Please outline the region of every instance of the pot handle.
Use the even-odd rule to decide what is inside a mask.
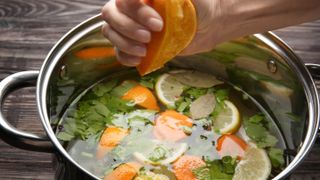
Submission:
[[[26,132],[19,130],[11,125],[6,119],[3,115],[2,111],[3,109],[3,105],[4,101],[8,94],[9,94],[15,90],[25,87],[35,86],[36,82],[39,72],[37,71],[22,71],[24,72],[19,72],[11,75],[7,77],[0,82],[0,126],[1,132],[0,130],[1,137],[5,142],[16,147],[23,149],[35,151],[46,152],[52,152],[54,148],[47,135],[40,136],[32,133]]]
[[[305,64],[305,65],[314,79],[316,80],[320,80],[320,64],[308,63]]]

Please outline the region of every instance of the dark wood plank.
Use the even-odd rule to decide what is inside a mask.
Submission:
[[[105,2],[104,0],[50,0],[30,0],[26,1],[22,0],[2,0],[0,3],[0,80],[12,73],[27,70],[38,70],[41,66],[43,60],[50,49],[59,38],[74,26],[80,22],[100,12],[100,9]],[[22,150],[12,147],[0,140],[0,179],[53,179],[54,174],[51,154],[34,152]],[[312,22],[275,31],[281,38],[287,42],[302,59],[305,62],[320,63],[320,21],[316,22]],[[34,88],[27,88],[14,93],[8,97],[4,111],[11,123],[20,129],[31,131],[39,134],[43,133],[39,120],[35,104],[35,92]],[[294,173],[291,179],[318,179],[320,176],[320,143],[315,145],[308,157]]]

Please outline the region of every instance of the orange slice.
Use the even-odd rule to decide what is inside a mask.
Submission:
[[[177,179],[178,180],[196,180],[196,178],[192,172],[192,170],[198,168],[202,166],[205,166],[205,162],[200,158],[195,156],[185,155],[181,157],[173,164],[173,171]]]
[[[153,132],[155,136],[156,137],[161,140],[176,141],[177,141],[186,137],[188,136],[185,133],[182,128],[184,126],[191,128],[193,125],[192,121],[188,117],[173,110],[167,110],[159,115],[159,116],[156,120]]]
[[[135,104],[139,104],[138,105],[147,109],[149,109],[159,111],[160,109],[157,103],[157,101],[155,97],[149,89],[145,87],[140,85],[136,85],[136,86],[132,88],[122,96],[122,99],[129,100],[133,100]]]
[[[148,0],[147,3],[157,11],[161,16],[163,18],[164,24],[163,30],[160,32],[152,32],[152,37],[151,41],[147,46],[147,55],[143,58],[141,63],[136,67],[141,75],[144,75],[163,67],[163,65],[174,57],[182,51],[192,40],[196,32],[197,26],[196,17],[196,12],[191,0]]]
[[[111,150],[120,143],[121,140],[128,135],[128,131],[125,129],[120,128],[112,126],[111,127],[107,127],[104,131],[100,139],[97,149],[96,156],[98,159],[102,159],[107,152]]]
[[[123,164],[122,164],[116,168],[116,169],[106,176],[105,175],[104,180],[132,180],[137,174],[141,166],[141,165],[135,162],[131,162]]]

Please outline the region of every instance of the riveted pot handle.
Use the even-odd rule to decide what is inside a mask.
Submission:
[[[46,135],[40,136],[32,133],[21,131],[14,127],[7,121],[2,112],[3,108],[4,101],[7,95],[14,91],[15,89],[19,89],[25,87],[34,86],[38,76],[39,72],[37,71],[22,71],[24,72],[19,72],[9,76],[4,79],[0,82],[0,127],[1,131],[0,132],[1,136],[0,136],[3,140],[9,144],[19,148],[24,149],[35,151],[46,152],[50,152],[54,149],[52,143]]]
[[[305,64],[310,73],[315,80],[320,80],[320,64],[307,63]]]

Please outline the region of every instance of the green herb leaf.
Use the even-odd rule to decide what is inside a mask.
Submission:
[[[112,95],[117,97],[121,97],[131,89],[137,85],[137,82],[135,81],[128,80],[124,81],[118,86],[112,89],[111,94]]]
[[[268,151],[268,155],[271,161],[273,167],[278,168],[282,167],[284,164],[285,163],[283,154],[283,150],[276,148],[270,148]]]
[[[118,81],[114,79],[106,83],[101,83],[97,85],[92,88],[93,93],[97,96],[100,97],[109,92],[117,85]]]
[[[264,116],[260,114],[253,116],[248,119],[249,118],[244,118],[244,128],[247,134],[251,139],[255,141],[258,147],[261,148],[271,147],[275,146],[278,141],[276,137],[275,137],[269,132],[267,128],[267,124],[268,124]]]
[[[59,132],[57,136],[58,139],[65,141],[69,141],[73,139],[74,137],[74,136],[65,132]]]
[[[211,160],[206,160],[206,165],[192,170],[197,179],[202,180],[231,180],[235,171],[236,164],[236,160],[233,158],[229,156],[225,156],[221,160],[217,160],[209,161]]]
[[[229,91],[226,89],[219,89],[215,91],[214,94],[218,103],[222,103],[223,101],[228,99],[229,95]]]
[[[207,94],[208,89],[206,88],[201,88],[191,87],[189,88],[182,94],[192,99],[196,99],[199,98],[199,97],[204,95]]]
[[[141,77],[139,82],[141,85],[150,89],[154,89],[154,85],[156,80],[156,76],[157,78],[158,74],[148,74],[148,75]]]
[[[148,159],[154,162],[157,162],[161,160],[165,159],[168,153],[168,150],[162,146],[158,146],[153,150],[152,154],[151,152]]]
[[[217,103],[216,104],[214,110],[211,114],[210,116],[213,121],[221,112],[222,111],[224,110],[225,106],[224,101],[228,99],[229,97],[229,91],[226,89],[219,89],[214,92],[214,93],[216,100]]]
[[[265,117],[263,116],[265,115],[259,114],[257,115],[253,115],[255,116],[250,117],[248,121],[252,123],[259,123],[263,121]]]
[[[104,104],[112,113],[127,112],[129,112],[134,109],[134,106],[135,104],[130,103],[130,101],[122,99],[118,97],[111,95],[108,94],[108,95],[103,96],[100,100],[100,102]]]

